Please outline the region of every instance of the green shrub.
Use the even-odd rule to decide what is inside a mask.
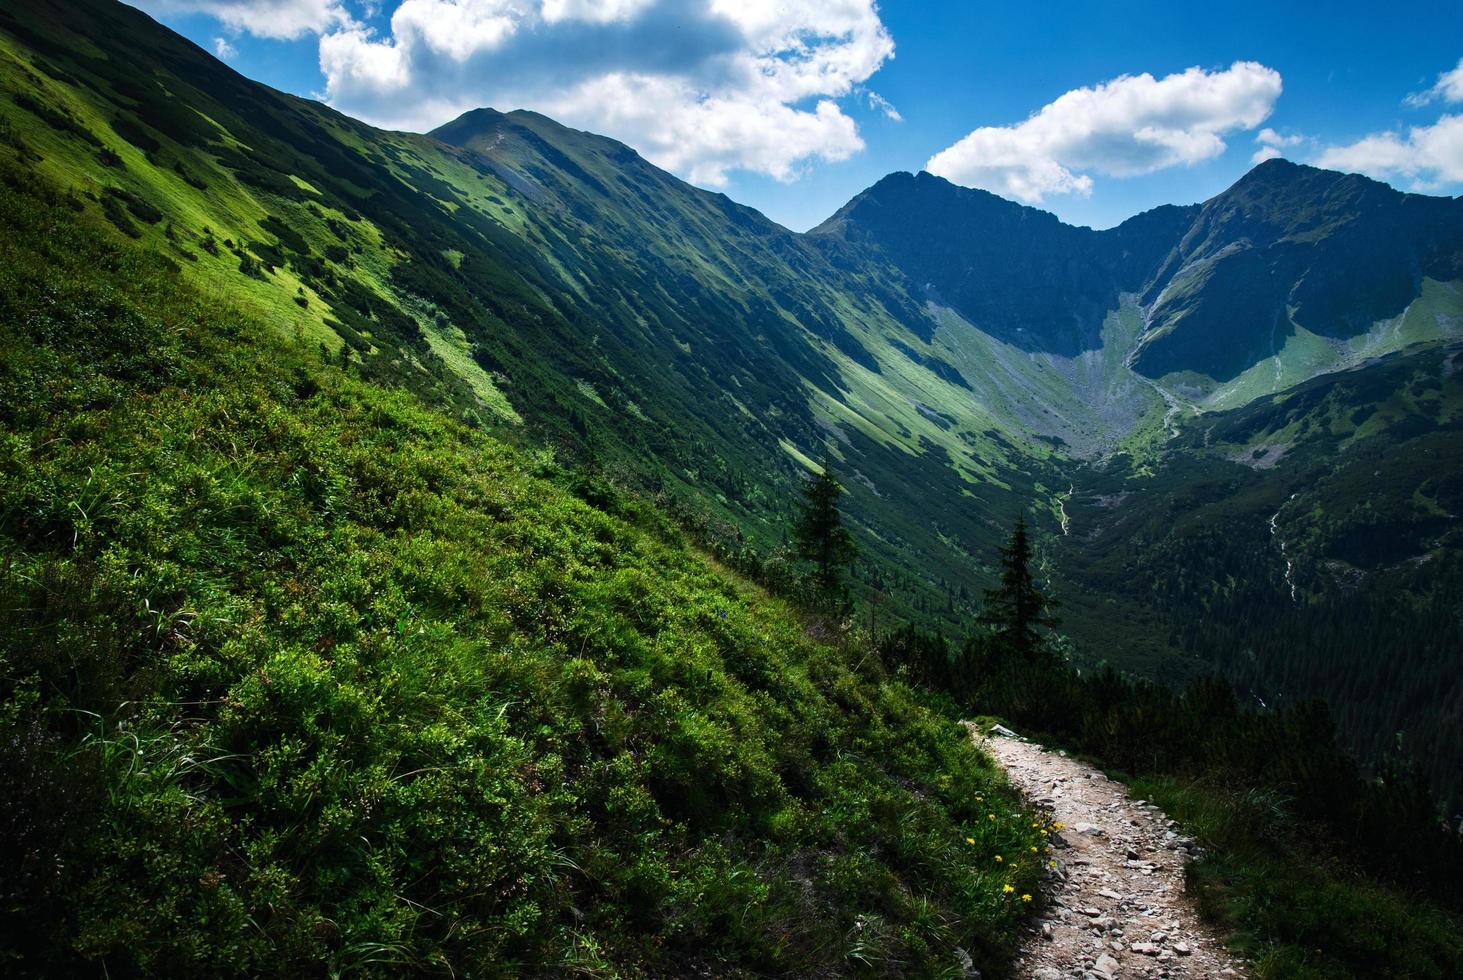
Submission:
[[[1,959],[21,973],[274,974],[545,971],[826,973],[870,969],[931,974],[951,967],[961,946],[985,969],[1001,969],[1041,862],[992,861],[1040,845],[1039,827],[957,727],[931,714],[867,652],[809,640],[793,612],[701,558],[647,505],[474,432],[410,395],[354,380],[248,318],[190,291],[167,261],[128,244],[14,167],[0,174],[0,735],[13,750],[0,766]]]

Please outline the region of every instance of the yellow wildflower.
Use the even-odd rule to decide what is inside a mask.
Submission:
[[[1022,894],[1021,900],[1028,903],[1032,901],[1032,895],[1028,894]]]
[[[1002,855],[998,854],[993,859],[998,863],[1002,863],[1003,859]]]
[[[1005,884],[1003,887],[1003,893],[1013,893],[1015,890],[1013,886],[1009,884]]]
[[[966,840],[967,844],[974,845],[976,842],[973,837],[967,837]]]

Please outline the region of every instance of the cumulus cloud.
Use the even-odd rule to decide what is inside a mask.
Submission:
[[[1252,155],[1251,160],[1252,164],[1258,164],[1267,160],[1284,156],[1284,150],[1306,142],[1306,137],[1298,135],[1284,135],[1272,128],[1264,127],[1256,136],[1255,141],[1261,145]]]
[[[722,185],[736,168],[793,180],[815,160],[840,161],[864,148],[857,127],[839,103],[847,97],[865,97],[870,107],[897,121],[898,111],[862,86],[895,52],[874,0],[400,0],[384,28],[378,28],[373,0],[354,4],[365,20],[352,19],[342,0],[132,0],[155,13],[205,13],[232,29],[275,39],[317,34],[325,99],[340,110],[389,128],[427,130],[477,107],[532,108],[570,125],[617,137],[656,163],[705,185]]]
[[[1463,102],[1463,57],[1453,69],[1439,74],[1434,85],[1426,90],[1408,95],[1404,100],[1407,105],[1416,108],[1424,106],[1434,101]]]
[[[1432,124],[1373,133],[1351,143],[1325,147],[1314,161],[1320,167],[1358,173],[1404,185],[1412,191],[1431,192],[1449,184],[1463,183],[1463,114],[1445,113]],[[1409,95],[1403,100],[1409,107],[1422,108],[1433,102],[1463,103],[1463,58],[1454,68],[1439,74],[1434,85],[1425,91]]]
[[[1196,67],[1158,79],[1147,73],[1120,77],[1100,85],[1069,91],[1018,125],[979,128],[931,158],[925,169],[954,181],[1035,204],[1052,194],[1090,195],[1094,185],[1090,173],[1119,177],[1138,176],[1176,165],[1192,165],[1224,152],[1224,133],[1253,128],[1268,117],[1283,87],[1279,73],[1256,62],[1236,62],[1226,70],[1208,71]]]
[[[219,59],[226,60],[230,60],[237,55],[237,49],[225,38],[220,36],[214,38],[213,43],[214,52]]]
[[[541,10],[543,19],[550,23],[568,20],[581,20],[599,23],[605,23],[631,19],[651,4],[652,0],[544,0]]]
[[[1443,115],[1434,125],[1412,127],[1405,132],[1391,131],[1371,134],[1351,144],[1328,147],[1315,160],[1320,167],[1364,174],[1383,180],[1405,179],[1415,191],[1430,191],[1450,183],[1463,182],[1463,115]]]
[[[894,107],[862,86],[893,55],[894,45],[873,0],[400,0],[384,29],[350,17],[341,0],[134,0],[154,12],[208,13],[232,29],[278,39],[317,33],[325,99],[337,108],[385,127],[428,130],[474,107],[531,108],[571,125],[620,138],[657,163],[705,185],[722,185],[736,168],[793,180],[815,160],[839,161],[863,149],[863,140],[839,100],[858,96],[893,120],[900,118]]]
[[[132,0],[138,7],[155,14],[200,13],[212,16],[230,28],[273,39],[293,39],[312,33],[316,34],[350,22],[350,17],[339,0]]]

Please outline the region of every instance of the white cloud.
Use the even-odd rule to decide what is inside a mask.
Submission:
[[[1293,134],[1282,134],[1270,127],[1265,127],[1256,134],[1256,142],[1267,145],[1279,147],[1289,147],[1301,144],[1305,141],[1305,137]]]
[[[871,109],[881,113],[887,118],[895,122],[903,122],[903,117],[895,106],[882,96],[876,92],[869,90],[864,93]]]
[[[379,36],[358,25],[343,25],[320,38],[320,60],[327,100],[337,108],[383,126],[428,130],[473,107],[532,108],[569,125],[621,138],[656,163],[705,185],[723,185],[730,170],[746,169],[790,181],[815,160],[841,161],[864,147],[856,126],[836,100],[853,94],[893,53],[893,43],[871,0],[523,0],[405,0],[392,15],[389,32]]]
[[[1097,86],[1069,91],[1017,125],[979,128],[931,158],[925,169],[956,182],[1034,203],[1052,194],[1090,195],[1094,182],[1088,172],[1117,177],[1137,176],[1176,165],[1192,165],[1224,152],[1224,133],[1256,127],[1269,115],[1283,87],[1279,73],[1255,62],[1237,62],[1223,71],[1206,71],[1196,67],[1157,80],[1150,74],[1123,76]]]
[[[130,0],[142,9],[155,14],[202,13],[215,18],[230,28],[269,38],[291,39],[312,33],[319,33],[350,21],[349,16],[339,0]]]
[[[1410,94],[1404,99],[1404,103],[1416,109],[1437,100],[1448,102],[1463,102],[1463,57],[1459,61],[1452,70],[1440,73],[1434,85],[1430,88],[1421,92]]]
[[[853,122],[832,100],[821,100],[810,110],[795,109],[775,101],[761,102],[738,98],[702,97],[678,80],[639,75],[612,74],[595,78],[547,103],[546,114],[561,119],[593,119],[596,128],[611,133],[635,133],[642,152],[665,168],[685,175],[691,182],[711,186],[725,184],[727,171],[738,167],[757,170],[782,181],[797,177],[800,163],[812,157],[842,160],[863,147]]]
[[[411,77],[401,47],[374,43],[368,30],[354,25],[321,38],[319,45],[319,55],[322,66],[329,63],[333,72],[351,77],[357,86],[357,98],[368,98],[373,95],[387,97],[407,86]]]
[[[477,107],[533,108],[569,125],[611,135],[637,148],[644,156],[701,184],[724,185],[731,170],[746,169],[789,181],[816,161],[840,161],[864,148],[856,126],[838,100],[863,94],[874,109],[898,120],[897,109],[861,87],[895,52],[874,0],[400,0],[383,31],[349,16],[342,0],[132,0],[155,12],[209,13],[231,28],[278,39],[317,33],[325,99],[335,107],[381,126],[425,131]]]
[[[225,38],[220,36],[214,38],[213,43],[214,51],[217,57],[223,60],[232,60],[237,54],[237,49]]]
[[[1404,185],[1411,191],[1434,192],[1447,185],[1463,183],[1463,114],[1444,113],[1432,124],[1372,133],[1352,143],[1325,147],[1314,160],[1317,165],[1326,168],[1358,173]],[[1425,91],[1408,95],[1403,101],[1410,107],[1421,108],[1435,101],[1450,103],[1463,102],[1463,58],[1453,69],[1439,74],[1434,85]]]
[[[541,11],[544,21],[550,23],[569,20],[580,20],[598,23],[606,23],[631,19],[651,4],[654,0],[543,0]]]
[[[1256,136],[1255,141],[1262,145],[1252,154],[1251,162],[1256,165],[1270,159],[1282,157],[1285,149],[1299,145],[1307,141],[1307,137],[1291,134],[1282,134],[1270,127],[1264,127]]]
[[[1450,183],[1463,182],[1463,115],[1444,115],[1433,125],[1412,127],[1404,134],[1394,131],[1371,134],[1351,144],[1329,147],[1320,154],[1316,162],[1321,167],[1359,173],[1386,180],[1406,179],[1414,191],[1429,191]]]

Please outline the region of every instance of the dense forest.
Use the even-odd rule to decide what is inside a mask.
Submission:
[[[1463,457],[1463,377],[1455,370],[1461,348],[1449,346],[1390,358],[1363,370],[1325,377],[1238,411],[1204,416],[1190,423],[1179,448],[1145,474],[1128,458],[1086,468],[1068,508],[1076,541],[1052,540],[1057,576],[1074,601],[1077,618],[1112,619],[1104,603],[1115,596],[1151,612],[1145,629],[1190,655],[1190,675],[1221,672],[1251,705],[1291,705],[1316,697],[1328,702],[1345,745],[1373,768],[1400,765],[1418,771],[1452,814],[1463,800],[1463,690],[1457,682],[1463,623],[1463,572],[1456,515],[1463,512],[1463,476],[1452,462]],[[1285,467],[1245,464],[1279,445],[1285,445]],[[1169,679],[1181,686],[1190,678],[1175,672]],[[1118,657],[1097,658],[1125,667]],[[1207,458],[1191,451],[1208,445]]]

